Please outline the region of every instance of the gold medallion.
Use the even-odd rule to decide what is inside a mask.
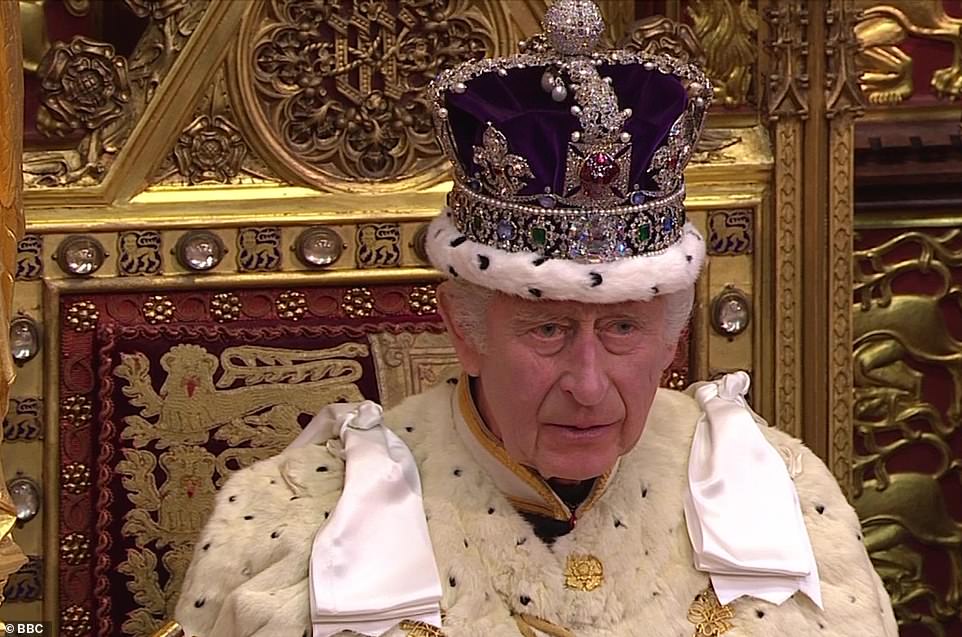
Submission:
[[[596,557],[591,555],[568,555],[565,570],[565,588],[590,592],[601,586],[604,579],[604,571],[602,562]]]
[[[689,609],[688,620],[697,627],[693,637],[718,637],[729,631],[734,625],[729,621],[734,618],[734,611],[730,605],[721,605],[713,589],[710,587],[696,596]]]
[[[405,620],[400,623],[400,628],[406,631],[406,637],[445,637],[444,633],[438,628],[430,624],[418,621]]]

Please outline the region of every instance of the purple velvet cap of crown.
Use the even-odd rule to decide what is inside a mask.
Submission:
[[[576,103],[571,94],[562,102],[557,102],[540,86],[545,67],[527,67],[508,70],[507,75],[486,73],[468,81],[464,93],[447,92],[445,99],[456,151],[462,169],[469,178],[478,171],[473,159],[473,148],[482,144],[482,135],[490,122],[508,139],[510,152],[525,157],[534,176],[518,194],[537,195],[548,189],[555,193],[564,192],[568,146],[572,133],[581,130],[579,119],[569,111]],[[638,184],[643,191],[659,190],[648,171],[653,154],[665,141],[672,125],[685,110],[688,94],[677,76],[647,69],[640,64],[603,64],[597,68],[602,77],[610,77],[621,108],[629,108],[633,111],[623,130],[631,134],[631,160],[628,187]]]

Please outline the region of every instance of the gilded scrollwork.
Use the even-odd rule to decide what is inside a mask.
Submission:
[[[736,0],[700,1],[687,7],[695,27],[663,16],[652,16],[635,22],[617,44],[620,48],[652,54],[666,54],[696,63],[705,68],[713,84],[716,97],[720,103],[728,107],[742,106],[748,100],[754,71],[753,63],[756,57],[755,42],[759,21],[758,13],[745,0],[736,6]],[[722,130],[706,130],[700,138],[693,157],[693,163],[723,160],[720,151],[739,142],[741,138]]]
[[[863,525],[865,540],[874,563],[888,589],[900,624],[940,637],[962,609],[962,525],[948,505],[962,468],[957,452],[962,414],[962,344],[950,327],[962,299],[959,270],[962,265],[961,230],[889,232],[877,238],[863,239],[855,253],[854,360],[854,417],[855,421],[854,502]],[[933,560],[948,569],[943,582],[933,581],[926,565]]]
[[[27,187],[50,187],[99,183],[130,134],[137,120],[200,20],[209,0],[127,0],[127,6],[138,16],[149,17],[151,21],[129,59],[117,53],[112,44],[78,36],[67,42],[53,42],[36,71],[41,83],[40,106],[37,114],[38,130],[46,136],[66,137],[81,135],[81,140],[73,149],[27,152],[24,158],[24,180]]]
[[[441,70],[494,50],[494,25],[470,0],[437,3],[403,0],[397,3],[273,0],[261,4],[249,17],[237,60],[238,81],[246,115],[251,118],[266,160],[289,180],[316,187],[345,188],[352,181],[386,182],[427,175],[440,179],[445,167],[435,142],[425,86]]]
[[[694,31],[705,53],[705,70],[713,84],[717,102],[727,107],[737,107],[747,103],[753,78],[754,64],[757,59],[756,35],[760,24],[759,14],[749,0],[697,0],[686,7],[693,21]]]
[[[150,23],[130,58],[131,83],[138,98],[135,103],[138,115],[153,97],[158,86],[195,30],[210,0],[125,0],[128,7],[138,16],[150,18]]]
[[[882,105],[899,103],[912,97],[915,90],[913,78],[914,60],[903,46],[909,38],[930,39],[948,43],[953,47],[952,65],[934,71],[930,82],[935,94],[955,99],[962,95],[962,19],[948,15],[945,3],[941,0],[856,0],[856,5],[861,11],[855,30],[860,44],[860,50],[857,60],[862,87],[871,103]]]

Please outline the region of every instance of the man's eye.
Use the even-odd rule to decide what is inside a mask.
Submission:
[[[553,338],[562,334],[563,330],[562,325],[555,323],[549,323],[547,324],[542,324],[535,328],[534,332],[536,336],[543,338]]]
[[[633,333],[637,330],[637,326],[633,323],[628,321],[619,321],[611,324],[611,330],[618,335],[628,335]]]

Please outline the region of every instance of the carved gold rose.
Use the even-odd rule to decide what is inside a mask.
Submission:
[[[222,116],[210,117],[205,115],[197,118],[184,130],[175,147],[174,154],[180,173],[185,176],[190,184],[208,181],[227,183],[238,174],[247,152],[247,147],[239,130]]]
[[[111,45],[97,42],[77,36],[70,43],[56,42],[44,59],[38,72],[41,79],[41,105],[38,115],[38,127],[45,135],[65,135],[79,130],[90,131],[99,129],[122,116],[129,106],[130,96],[126,59],[116,53]]]

